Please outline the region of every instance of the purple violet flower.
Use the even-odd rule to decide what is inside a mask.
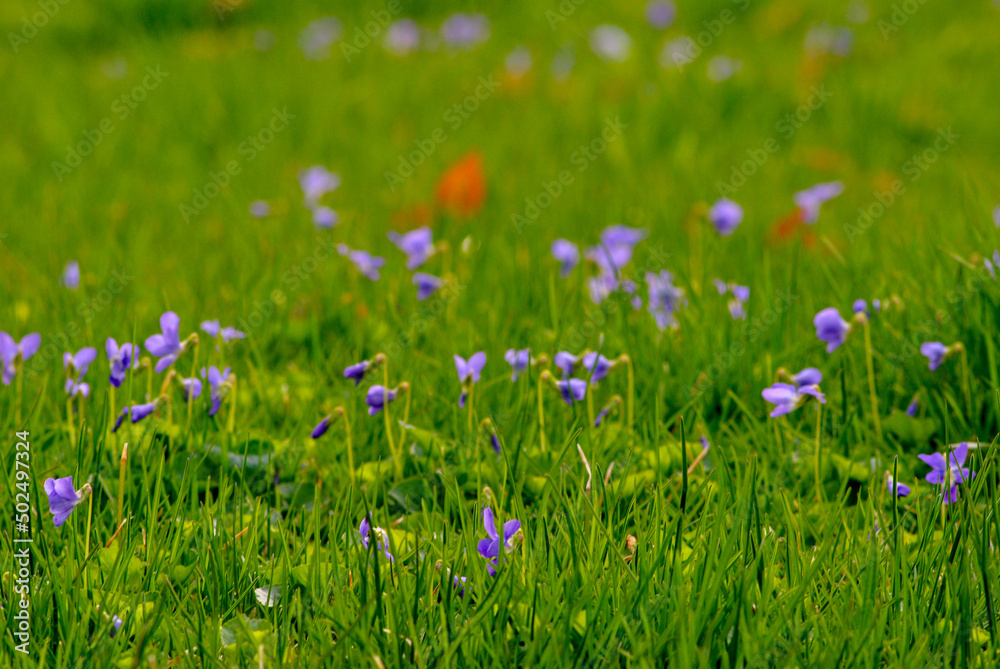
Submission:
[[[771,411],[770,417],[778,417],[789,413],[800,407],[806,400],[809,395],[817,399],[822,403],[825,403],[825,396],[817,386],[805,386],[798,388],[788,383],[775,383],[770,387],[763,390],[761,395],[768,402],[777,406]]]
[[[139,368],[138,355],[140,351],[139,346],[131,343],[124,343],[119,347],[114,338],[107,338],[106,343],[106,351],[110,366],[110,384],[116,388],[120,387],[124,381],[128,370]]]
[[[365,401],[369,408],[368,411],[370,416],[374,416],[384,408],[386,403],[386,398],[390,403],[396,399],[398,390],[387,390],[383,385],[373,385],[368,391],[366,395]]]
[[[910,417],[915,417],[919,408],[919,403],[917,398],[915,397],[908,405],[905,411],[906,415]]]
[[[378,281],[380,277],[379,269],[386,264],[385,258],[372,255],[366,251],[360,250],[352,250],[344,244],[339,244],[337,248],[340,255],[348,257],[355,266],[359,272],[372,281]]]
[[[343,374],[345,378],[353,379],[356,387],[360,383],[369,369],[373,364],[367,360],[363,360],[360,362],[349,366],[344,369]]]
[[[490,32],[490,23],[486,16],[479,14],[456,13],[447,18],[441,26],[441,36],[449,48],[460,50],[469,49],[487,40]]]
[[[318,229],[330,229],[336,226],[339,221],[339,214],[331,208],[326,206],[317,206],[311,210],[314,226]]]
[[[190,401],[198,398],[201,394],[203,387],[201,380],[195,377],[189,378],[179,378],[179,382],[181,383],[184,393],[186,401]]]
[[[331,16],[317,19],[305,26],[299,35],[298,43],[306,59],[313,61],[320,61],[329,58],[331,46],[341,38],[343,26],[337,18]]]
[[[891,494],[895,494],[900,497],[905,497],[909,495],[911,491],[911,488],[905,484],[901,483],[895,482],[892,476],[887,471],[886,476],[887,487],[890,493]]]
[[[494,450],[497,454],[501,454],[501,447],[499,439],[496,433],[492,432],[490,436],[491,440],[491,444]]]
[[[149,416],[155,411],[158,404],[158,399],[148,403],[133,405],[130,407],[125,407],[119,415],[111,432],[117,432],[126,416],[130,417],[132,423],[135,424]]]
[[[387,50],[396,55],[401,56],[409,55],[420,47],[420,28],[412,19],[404,18],[391,23],[386,29],[385,38],[385,46]]]
[[[170,367],[186,349],[187,342],[181,342],[179,335],[179,328],[180,320],[176,312],[168,311],[161,316],[160,322],[162,333],[150,336],[146,339],[144,344],[147,351],[155,357],[160,358],[154,370],[159,373]]]
[[[417,297],[418,301],[423,301],[427,299],[443,286],[443,280],[431,274],[420,272],[413,273],[412,282],[417,288]]]
[[[505,360],[512,368],[511,382],[516,382],[519,377],[527,368],[530,363],[530,349],[518,349],[510,348],[505,353]]]
[[[951,347],[946,346],[940,342],[926,342],[920,346],[920,353],[929,359],[929,364],[928,366],[931,371],[936,371],[946,358],[952,351]]]
[[[388,533],[382,528],[377,526],[373,528],[376,539],[376,548],[383,553],[386,560],[390,562],[395,562],[394,556],[389,552],[389,540]],[[369,539],[369,532],[373,529],[367,516],[361,522],[359,528],[362,543],[367,552],[370,546]]]
[[[74,260],[68,262],[60,278],[60,284],[68,289],[75,290],[79,288],[80,280],[80,270],[79,263]]]
[[[721,198],[712,205],[708,212],[708,218],[720,236],[728,236],[733,233],[743,220],[744,214],[742,207],[738,204],[726,198]]]
[[[4,385],[10,385],[16,375],[18,362],[24,362],[33,356],[40,349],[41,337],[39,333],[33,333],[25,336],[17,343],[8,333],[0,331],[0,360],[3,364],[2,381]]]
[[[271,207],[269,203],[263,200],[259,200],[252,202],[249,206],[249,211],[252,216],[259,219],[265,218],[271,214]]]
[[[469,386],[473,385],[479,381],[481,376],[481,372],[485,365],[487,358],[485,352],[481,351],[472,355],[467,361],[459,355],[454,355],[454,360],[458,376],[462,386],[462,390],[459,400],[459,406],[464,408]]]
[[[341,179],[338,174],[330,172],[322,165],[316,165],[299,172],[299,180],[304,196],[304,203],[307,208],[314,209],[318,204],[319,199],[327,193],[337,189],[341,183]]]
[[[97,357],[97,350],[92,347],[83,347],[75,355],[69,352],[65,352],[63,357],[64,365],[64,369],[69,377],[75,377],[78,381],[85,375],[88,370],[89,366]]]
[[[551,246],[551,252],[553,257],[560,262],[560,277],[564,279],[568,277],[579,262],[580,258],[580,253],[576,244],[565,239],[560,238],[555,240]]]
[[[792,378],[797,389],[800,389],[806,386],[817,386],[821,383],[823,376],[821,371],[815,368],[808,367],[795,374]]]
[[[821,205],[842,193],[845,185],[839,181],[830,182],[817,184],[805,190],[795,193],[794,198],[795,203],[802,212],[802,221],[808,224],[814,224],[818,219]]]
[[[863,313],[868,316],[868,307],[867,302],[863,299],[858,298],[852,305],[852,310],[854,314]]]
[[[968,453],[968,445],[965,441],[954,446],[952,451],[946,455],[941,453],[921,454],[917,455],[924,463],[931,467],[932,471],[925,476],[925,480],[933,485],[945,486],[950,484],[950,488],[945,494],[943,490],[944,503],[948,504],[953,503],[957,500],[957,485],[969,480],[975,477],[975,472],[964,466]]]
[[[583,380],[574,378],[562,380],[556,382],[557,387],[563,400],[569,405],[581,401],[585,398],[587,387],[587,382]]]
[[[406,266],[408,270],[415,270],[427,261],[435,252],[432,230],[428,227],[424,226],[403,234],[392,231],[388,232],[388,237],[399,250],[406,254],[407,258]]]
[[[591,373],[590,380],[591,385],[597,385],[597,383],[606,377],[615,364],[610,360],[596,352],[588,352],[582,358],[582,363],[584,368]]]
[[[246,334],[231,326],[221,327],[219,320],[209,320],[201,322],[200,329],[210,336],[216,338],[221,336],[223,343],[227,343],[232,340],[237,339],[244,339]]]
[[[499,566],[498,562],[500,555],[501,539],[496,528],[494,514],[490,508],[486,507],[483,511],[483,522],[488,538],[480,540],[477,547],[480,555],[488,560],[487,568],[491,576],[496,576],[495,566]],[[521,528],[520,520],[512,519],[504,523],[502,544],[506,553],[514,550],[511,541]]]
[[[571,375],[574,371],[576,366],[579,362],[579,358],[566,351],[560,351],[555,354],[553,361],[554,366],[562,371],[564,378]]]
[[[662,30],[667,28],[675,21],[677,9],[674,3],[668,0],[653,0],[646,5],[646,17],[649,24],[654,28]]]
[[[659,274],[648,272],[644,276],[648,287],[648,300],[647,309],[653,316],[659,329],[664,330],[668,327],[678,327],[675,313],[688,304],[683,289],[673,286],[673,276],[668,270],[661,270]]]
[[[628,59],[632,49],[632,39],[626,31],[616,25],[602,24],[593,29],[590,34],[590,44],[592,51],[603,60],[609,62],[623,62]]]
[[[45,480],[43,486],[48,498],[50,510],[54,517],[53,522],[54,526],[59,527],[65,522],[76,506],[86,499],[91,492],[91,487],[88,482],[78,491],[74,489],[72,476],[57,479],[49,478]]]
[[[814,321],[817,337],[822,341],[827,343],[827,353],[831,353],[844,343],[851,329],[851,325],[842,318],[836,308],[831,307],[823,310],[816,314]]]
[[[328,430],[330,426],[332,415],[328,415],[319,422],[311,432],[311,438],[315,440],[323,436]]]
[[[211,389],[210,397],[211,401],[211,406],[209,412],[209,416],[213,416],[218,412],[221,407],[221,403],[232,387],[233,380],[231,377],[231,371],[229,367],[224,368],[221,372],[216,366],[209,366],[207,373],[207,379],[210,385]]]
[[[110,633],[110,638],[115,638],[118,631],[119,631],[123,621],[119,616],[115,615],[111,618],[114,626]]]

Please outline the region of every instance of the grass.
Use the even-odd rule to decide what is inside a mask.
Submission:
[[[39,331],[43,348],[0,393],[2,508],[16,508],[18,434],[27,430],[30,447],[30,655],[18,653],[16,527],[2,528],[3,656],[11,666],[75,667],[300,666],[989,666],[996,661],[998,400],[997,319],[1000,291],[981,262],[1000,242],[990,211],[1000,200],[995,59],[1000,13],[987,3],[925,3],[895,18],[892,2],[871,2],[848,57],[804,54],[804,36],[815,23],[845,24],[845,2],[682,3],[676,24],[662,35],[645,25],[643,4],[506,3],[480,7],[402,1],[400,14],[434,28],[453,10],[484,11],[492,21],[490,41],[461,56],[442,50],[395,58],[377,44],[315,62],[304,59],[296,40],[306,23],[329,12],[341,19],[347,39],[388,4],[373,2],[320,11],[306,3],[243,2],[220,18],[210,2],[65,3],[28,42],[0,50],[6,129],[0,136],[0,327],[17,337]],[[157,395],[165,375],[136,370],[111,394],[103,340],[144,342],[167,309],[180,314],[182,338],[213,317],[248,334],[217,350],[206,334],[175,365],[184,377],[206,364],[232,367],[238,383],[212,418],[203,395],[189,411],[176,385],[154,417],[112,433],[108,422],[125,406]],[[620,291],[596,306],[587,295],[585,266],[563,281],[548,246],[559,236],[589,246],[614,222],[650,230],[624,275],[670,270],[689,303],[664,333]],[[433,212],[434,237],[449,246],[420,269],[449,279],[447,287],[422,303],[385,231],[419,226],[442,172],[471,151],[481,152],[489,191],[484,207],[469,219]],[[513,384],[502,354],[510,347],[629,356],[635,389],[621,365],[588,392],[594,401],[565,406],[532,368]],[[821,368],[826,401],[774,419],[760,394],[782,369]],[[944,505],[918,456],[963,441],[976,443],[957,504]],[[343,185],[322,200],[341,214],[337,228],[318,232],[301,203],[297,172],[317,163],[342,175]],[[846,314],[857,297],[887,305],[831,355],[817,339],[811,319],[826,306]],[[364,394],[342,376],[344,367],[382,352],[387,358],[373,382],[412,387],[381,416],[367,416]],[[793,213],[792,193],[832,179],[845,182],[845,194],[824,205],[817,225],[778,240],[774,225]],[[492,578],[477,551],[484,507],[522,523],[517,545]],[[89,344],[102,352],[87,375],[92,395],[68,410],[60,357]],[[62,526],[54,528],[42,482],[71,475],[94,490]],[[587,33],[602,22],[624,26],[636,42],[628,62],[602,63],[587,47]],[[734,235],[720,238],[702,217],[723,183],[747,215]],[[702,51],[690,66],[669,71],[656,64],[665,39],[705,32]],[[489,361],[466,409],[460,409],[453,357],[484,350]],[[368,281],[335,251],[339,242],[388,258],[379,282]],[[712,277],[751,286],[747,321],[732,320]],[[965,350],[931,373],[918,349],[924,341],[961,342]],[[234,160],[239,174],[187,219],[182,209]],[[40,5],[19,0],[0,7],[2,33],[18,32]],[[518,81],[504,74],[503,59],[519,43],[532,50],[534,68]],[[357,533],[365,514],[388,532],[393,564]],[[102,141],[68,173],[52,166],[97,128]],[[742,71],[722,83],[706,77],[707,63],[720,54],[742,60]],[[554,83],[548,65],[569,44],[576,58],[570,79]],[[430,139],[434,146],[400,183],[386,178]],[[78,291],[61,288],[59,274],[71,258],[83,268]],[[485,80],[498,84],[472,111],[455,111]],[[582,151],[609,126],[621,128],[592,159]],[[616,395],[623,401],[599,429],[589,418]],[[887,471],[914,490],[894,499],[882,479]],[[271,202],[273,215],[254,220],[246,209],[257,198]],[[312,427],[341,408],[327,435],[311,440]],[[277,37],[270,51],[253,49],[259,27]],[[132,100],[149,69],[166,74]],[[106,77],[103,66],[121,58],[125,77]],[[263,142],[276,109],[288,123]],[[487,417],[500,435],[501,455],[490,449]],[[573,178],[544,204],[564,170]],[[917,417],[902,412],[919,392]]]

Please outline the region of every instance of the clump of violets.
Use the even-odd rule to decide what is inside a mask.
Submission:
[[[731,316],[735,320],[745,320],[747,316],[745,308],[745,305],[749,298],[750,291],[749,287],[736,284],[731,282],[727,283],[719,279],[713,279],[713,283],[717,290],[720,296],[724,296],[729,292],[732,296],[728,302],[727,306]]]
[[[926,342],[920,346],[920,353],[929,359],[928,368],[932,371],[936,371],[944,361],[956,354],[961,353],[964,349],[961,343],[957,342],[951,346],[947,346],[939,342]]]
[[[530,349],[519,349],[510,348],[505,353],[505,361],[511,366],[512,370],[511,381],[516,382],[520,375],[527,369],[530,362]]]
[[[845,185],[839,181],[830,182],[817,184],[807,189],[794,194],[794,200],[801,213],[801,218],[804,223],[813,224],[818,220],[821,205],[827,202],[842,193]]]
[[[80,270],[79,263],[74,260],[68,262],[60,278],[60,284],[64,287],[71,290],[78,290],[80,283]]]
[[[552,255],[560,264],[560,277],[564,279],[568,277],[579,262],[580,258],[580,251],[576,244],[568,240],[560,238],[555,240],[551,246],[551,251]]]
[[[84,484],[80,491],[74,488],[72,476],[57,479],[51,478],[45,480],[43,486],[48,497],[49,509],[53,516],[53,522],[56,527],[60,527],[70,515],[75,508],[91,494],[92,488],[89,482]]]
[[[3,366],[2,380],[3,384],[9,386],[15,377],[20,363],[24,362],[31,358],[40,348],[41,340],[40,334],[34,333],[24,336],[19,342],[15,342],[12,336],[0,330],[0,360]]]
[[[97,350],[92,347],[84,347],[75,354],[66,351],[63,357],[65,370],[67,377],[65,385],[65,391],[71,398],[80,395],[84,397],[89,397],[91,386],[82,380],[90,365],[97,357]]]
[[[418,301],[423,301],[427,299],[440,289],[444,284],[443,280],[433,275],[422,272],[415,272],[412,277],[412,281],[417,289],[417,297]]]
[[[117,432],[127,415],[130,419],[133,425],[148,417],[154,413],[161,399],[157,399],[148,403],[138,404],[123,408],[116,420],[115,424],[112,429],[112,432]]]
[[[399,250],[406,254],[407,258],[406,266],[408,270],[415,270],[427,261],[436,251],[433,241],[433,233],[429,227],[424,226],[403,234],[392,231],[388,232],[388,237]]]
[[[361,250],[352,250],[344,244],[339,244],[337,248],[340,255],[348,258],[355,266],[358,271],[367,278],[373,281],[378,281],[380,278],[380,268],[386,264],[386,258],[371,255],[369,252]]]
[[[147,351],[155,357],[159,358],[155,368],[156,373],[160,373],[172,365],[187,349],[189,345],[198,343],[198,337],[196,333],[192,333],[182,342],[179,337],[180,318],[175,312],[167,311],[161,317],[160,322],[162,333],[148,337],[144,344]]]
[[[662,270],[658,273],[647,272],[645,278],[648,289],[647,309],[653,316],[658,328],[662,331],[668,328],[678,328],[676,313],[687,305],[687,301],[684,290],[673,284],[673,276],[668,270]]]
[[[467,360],[458,355],[454,355],[454,360],[458,376],[462,386],[462,390],[458,401],[459,407],[464,408],[468,394],[472,391],[472,387],[480,380],[482,370],[486,363],[487,358],[485,352],[481,351],[474,354]]]
[[[512,553],[521,541],[514,538],[521,530],[521,521],[514,519],[508,520],[502,525],[503,535],[502,540],[496,528],[495,518],[491,508],[487,506],[483,511],[483,524],[488,538],[480,540],[477,547],[480,555],[488,561],[487,567],[491,577],[496,575],[495,567],[499,566],[500,550],[502,545],[505,553]]]
[[[116,388],[120,387],[126,378],[126,372],[131,369],[136,369],[140,366],[138,360],[140,348],[137,344],[123,343],[120,347],[114,338],[107,338],[106,343],[106,352],[110,367],[110,384]]]
[[[729,236],[735,231],[743,220],[744,214],[742,207],[735,202],[726,198],[719,198],[707,212],[708,219],[720,236]]]
[[[818,387],[822,379],[822,373],[814,368],[807,368],[791,377],[792,383],[777,382],[762,391],[763,399],[776,406],[770,413],[770,417],[778,417],[790,413],[803,405],[811,397],[817,400],[821,403],[825,403],[825,396]],[[779,375],[787,375],[783,370],[779,370]]]
[[[246,334],[232,326],[222,327],[219,320],[205,320],[200,325],[200,329],[213,338],[221,338],[223,344],[234,340],[246,338]]]
[[[631,262],[635,246],[647,236],[648,231],[619,224],[607,227],[601,232],[599,244],[586,248],[584,252],[585,258],[596,265],[599,274],[588,278],[586,282],[591,299],[595,304],[599,304],[616,290],[623,290],[629,294],[635,294],[637,288],[634,282],[622,277],[622,269]]]
[[[370,549],[370,542],[369,537],[370,533],[374,533],[376,540],[376,547],[384,556],[387,561],[394,563],[395,559],[389,549],[389,537],[387,532],[382,528],[377,526],[373,527],[370,522],[369,517],[366,516],[361,522],[359,526],[359,533],[361,538],[361,542],[366,551]]]
[[[958,498],[957,486],[975,477],[975,472],[964,466],[967,458],[969,448],[967,442],[963,442],[956,445],[947,453],[918,454],[918,457],[932,469],[924,478],[928,483],[941,486],[943,500],[947,504],[954,503]]]

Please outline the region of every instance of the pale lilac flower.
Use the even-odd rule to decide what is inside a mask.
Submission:
[[[940,342],[927,342],[921,345],[920,350],[921,354],[929,359],[929,369],[934,372],[942,363],[951,351],[951,348],[946,346]]]
[[[378,281],[380,278],[380,268],[386,264],[385,258],[373,256],[366,251],[360,250],[352,250],[344,244],[338,244],[338,254],[348,257],[355,266],[359,272],[372,281]]]
[[[997,205],[993,210],[992,215],[993,213],[993,220],[997,228],[1000,228],[1000,205]]]
[[[71,398],[81,395],[85,398],[89,397],[90,391],[91,389],[88,383],[70,378],[66,380],[65,387],[66,394]]]
[[[605,24],[592,29],[590,36],[590,45],[593,52],[606,62],[623,62],[628,59],[632,49],[632,38],[621,28],[615,25]]]
[[[712,205],[708,212],[708,219],[715,228],[719,235],[724,236],[731,235],[741,223],[744,215],[742,207],[738,204],[726,198],[721,198]]]
[[[412,278],[412,282],[417,288],[417,298],[419,302],[427,299],[443,286],[443,280],[433,275],[421,272],[415,272]]]
[[[110,632],[110,637],[115,638],[118,631],[119,631],[123,621],[119,616],[115,615],[112,618],[113,628]]]
[[[373,385],[368,391],[366,395],[365,401],[369,408],[368,412],[370,416],[376,415],[385,407],[386,401],[391,402],[396,399],[398,390],[387,390],[383,385]]]
[[[707,66],[707,75],[710,80],[718,83],[726,80],[730,78],[741,70],[743,64],[741,60],[732,58],[725,55],[721,55],[711,58]]]
[[[795,203],[802,212],[802,221],[808,224],[815,223],[818,219],[821,205],[842,193],[844,189],[844,184],[838,181],[817,184],[805,190],[795,193],[794,198]]]
[[[486,16],[479,14],[472,14],[456,13],[447,18],[441,26],[441,35],[446,44],[451,48],[460,50],[469,49],[487,40],[490,32],[490,23]]]
[[[617,224],[604,228],[600,235],[601,244],[609,248],[621,245],[634,247],[648,236],[648,230],[641,228],[633,228],[621,224]]]
[[[583,400],[586,396],[587,382],[583,380],[574,378],[562,380],[556,382],[557,387],[563,400],[569,405]]]
[[[763,398],[770,403],[776,405],[775,409],[770,413],[770,417],[778,417],[789,413],[800,407],[810,395],[825,404],[825,395],[814,385],[797,388],[793,385],[785,383],[776,383],[762,391]]]
[[[399,56],[405,56],[419,49],[421,32],[419,27],[412,19],[404,18],[391,23],[387,28],[384,41],[385,47],[389,52]]]
[[[162,334],[153,335],[147,338],[144,344],[146,349],[152,356],[160,358],[154,370],[159,373],[171,366],[182,353],[186,350],[187,342],[182,342],[179,337],[179,330],[180,318],[175,312],[168,311],[161,316],[160,322]]]
[[[251,203],[249,207],[249,211],[252,216],[260,219],[268,217],[271,213],[271,207],[269,203],[263,200],[258,200]]]
[[[231,376],[231,371],[229,367],[224,368],[221,372],[216,366],[209,366],[207,373],[207,379],[210,385],[211,389],[210,397],[211,401],[211,406],[209,412],[209,416],[213,416],[218,412],[221,407],[221,403],[232,387],[234,379]]]
[[[116,388],[121,386],[125,379],[128,369],[136,369],[140,366],[138,360],[140,347],[131,343],[123,343],[120,348],[114,338],[107,338],[106,343],[106,351],[110,366],[110,384]]]
[[[580,253],[576,244],[565,239],[560,238],[555,240],[551,246],[551,252],[554,258],[561,263],[560,272],[560,276],[565,279],[572,271],[579,262],[580,258]]]
[[[532,56],[530,50],[523,45],[517,45],[506,57],[504,61],[504,67],[509,76],[515,79],[521,78],[531,69],[533,62]]]
[[[375,526],[374,532],[376,539],[376,548],[383,553],[386,560],[390,562],[395,562],[394,556],[389,552],[389,539],[388,534],[383,528]],[[369,535],[372,527],[367,515],[361,522],[359,528],[362,543],[365,549],[369,550],[370,545],[369,540]]]
[[[669,0],[653,0],[646,5],[646,17],[648,22],[653,28],[660,29],[665,29],[672,25],[676,17],[677,10],[675,4]]]
[[[198,398],[201,394],[203,387],[201,380],[195,377],[189,378],[179,378],[179,380],[183,389],[186,401],[190,401]]]
[[[571,375],[579,361],[578,357],[573,355],[566,351],[561,351],[556,353],[553,359],[553,363],[555,367],[560,369],[563,373],[564,378]]]
[[[820,340],[827,343],[827,353],[831,353],[844,343],[851,329],[851,325],[843,319],[836,308],[831,307],[818,312],[814,319],[814,324],[817,336]]]
[[[490,508],[486,507],[483,511],[483,522],[488,538],[480,540],[477,547],[479,554],[488,560],[487,568],[491,576],[496,576],[495,566],[499,566],[498,562],[500,555],[501,544],[507,553],[511,552],[514,548],[512,540],[521,528],[521,522],[515,519],[508,520],[503,526],[503,535],[502,542],[496,527],[494,515]]]
[[[423,264],[433,255],[436,250],[433,241],[433,231],[428,227],[424,226],[403,234],[392,231],[388,232],[388,237],[399,250],[406,254],[407,258],[406,266],[408,270],[415,270]]]
[[[73,290],[79,289],[80,279],[80,268],[78,262],[74,260],[67,262],[60,279],[60,284],[66,288]]]
[[[37,332],[24,336],[18,343],[7,333],[0,330],[0,360],[3,364],[2,381],[4,385],[10,385],[17,373],[18,363],[26,361],[34,355],[40,347],[41,337]]]
[[[645,278],[648,288],[648,300],[647,309],[653,316],[659,329],[664,330],[668,327],[677,327],[676,312],[688,304],[683,289],[673,285],[673,276],[668,270],[661,270],[659,274],[647,271]]]
[[[472,355],[467,361],[459,355],[454,355],[454,360],[457,372],[462,388],[459,400],[459,406],[464,408],[465,402],[467,396],[468,388],[478,382],[481,376],[481,372],[485,365],[487,358],[485,352],[481,351]]]
[[[954,503],[957,498],[957,485],[970,480],[975,477],[975,472],[964,466],[968,453],[968,445],[965,441],[958,444],[946,455],[941,453],[919,454],[919,458],[933,470],[925,476],[925,480],[933,485],[952,486],[944,496],[945,503]]]
[[[530,349],[523,349],[519,350],[512,348],[506,351],[505,356],[505,360],[512,368],[511,382],[516,382],[518,378],[527,368],[530,362]]]
[[[307,208],[312,209],[316,207],[320,198],[327,193],[337,189],[341,183],[341,179],[338,174],[330,172],[322,165],[316,165],[299,172],[299,180],[304,196],[304,203]]]
[[[868,307],[867,302],[863,299],[859,299],[854,302],[852,306],[852,310],[854,314],[863,313],[868,314]]]
[[[73,487],[72,475],[58,479],[50,478],[45,480],[43,486],[48,498],[50,511],[53,515],[53,525],[59,527],[63,524],[72,512],[91,492],[91,487],[88,482],[78,491]]]
[[[232,326],[222,327],[219,320],[208,320],[201,323],[200,327],[205,333],[214,338],[221,337],[223,344],[233,340],[246,338],[246,334]]]
[[[329,58],[331,46],[341,38],[342,32],[342,24],[336,17],[324,17],[309,23],[300,33],[298,43],[306,59],[315,61],[324,60]]]
[[[74,376],[78,379],[82,378],[86,373],[90,365],[97,357],[97,350],[92,347],[83,347],[75,355],[69,352],[65,352],[63,357],[64,365],[64,369],[70,377]]]
[[[312,210],[313,222],[317,229],[330,229],[336,226],[339,221],[339,216],[336,211],[326,206],[317,206]]]

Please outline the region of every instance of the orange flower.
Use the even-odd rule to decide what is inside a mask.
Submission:
[[[799,227],[803,222],[803,213],[800,209],[796,208],[791,214],[775,222],[770,229],[769,236],[772,243],[783,242],[788,241],[795,234]]]
[[[446,169],[437,186],[436,197],[438,205],[442,210],[461,218],[471,217],[482,209],[486,196],[486,182],[482,154],[474,150]]]

